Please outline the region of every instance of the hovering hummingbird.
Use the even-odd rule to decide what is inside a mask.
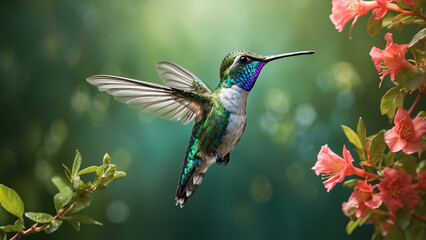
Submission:
[[[214,163],[227,165],[230,160],[230,154],[241,137],[246,125],[246,106],[247,98],[265,64],[273,60],[294,56],[314,53],[314,51],[304,51],[268,56],[263,56],[247,51],[239,50],[229,53],[223,60],[220,67],[220,81],[218,87],[213,91],[194,74],[174,63],[165,61],[160,62],[156,65],[159,75],[166,86],[122,77],[105,75],[96,75],[86,78],[88,82],[98,87],[99,91],[105,91],[114,96],[117,100],[125,103],[130,106],[170,120],[180,121],[186,124],[191,121],[195,122],[185,155],[183,166],[179,178],[175,199],[177,205],[184,206],[201,183],[208,168]]]

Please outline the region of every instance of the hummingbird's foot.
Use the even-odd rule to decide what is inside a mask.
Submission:
[[[228,164],[230,159],[230,154],[228,153],[225,157],[221,156],[223,155],[217,152],[213,152],[214,156],[215,154],[216,159],[216,163],[219,165],[224,164],[224,166]]]
[[[229,162],[230,160],[230,153],[229,153],[226,155],[225,156],[223,159],[223,163],[225,167]]]

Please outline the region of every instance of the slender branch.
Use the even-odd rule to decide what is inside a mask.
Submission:
[[[409,116],[413,111],[414,109],[417,105],[421,98],[423,94],[420,90],[419,94],[411,107],[408,112]]]
[[[14,235],[10,240],[17,240],[21,238],[23,236],[33,233],[39,232],[51,225],[53,220],[55,220],[59,219],[65,215],[68,210],[70,210],[70,209],[77,200],[86,195],[93,192],[96,189],[93,187],[91,187],[77,197],[76,197],[69,202],[66,207],[61,209],[53,218],[52,221],[49,222],[39,227],[35,227],[38,225],[36,224],[35,224],[23,232],[19,232]]]
[[[424,223],[426,223],[426,218],[424,217],[419,216],[413,213],[412,216],[414,218]]]

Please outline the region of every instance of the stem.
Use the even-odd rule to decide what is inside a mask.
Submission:
[[[412,216],[416,219],[424,223],[426,223],[426,218],[419,216],[413,213]]]
[[[371,173],[368,172],[363,169],[358,168],[354,167],[354,174],[355,174],[363,178],[365,178],[369,177],[375,179],[380,177],[377,174]]]
[[[420,100],[423,94],[420,90],[419,94],[411,107],[408,112],[409,116],[411,114],[416,106]]]
[[[50,225],[51,225],[53,220],[55,220],[59,219],[65,215],[66,213],[73,205],[78,199],[94,191],[94,188],[92,187],[81,194],[77,197],[73,199],[68,203],[66,207],[59,210],[57,214],[53,217],[52,221],[45,224],[39,227],[35,227],[38,225],[34,223],[34,225],[23,232],[19,232],[14,235],[10,240],[15,240],[19,239],[23,236],[33,233],[42,231],[44,229]]]
[[[411,11],[409,11],[401,9],[398,5],[392,3],[388,3],[387,8],[389,10],[393,10],[401,13],[404,14],[412,15],[417,16],[423,19],[424,20],[426,20],[426,17],[422,15],[423,14],[416,11],[417,10]]]

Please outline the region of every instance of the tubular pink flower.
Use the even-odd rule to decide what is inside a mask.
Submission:
[[[340,33],[348,21],[354,19],[351,26],[351,31],[358,18],[367,13],[371,10],[378,7],[378,3],[375,1],[348,0],[347,0],[332,0],[332,14],[330,15],[330,19],[335,26],[335,27]]]
[[[412,208],[418,204],[419,197],[411,185],[412,181],[412,177],[403,170],[398,170],[387,168],[385,168],[384,173],[385,177],[379,184],[380,195],[381,199],[384,203],[390,207],[397,207],[401,208],[405,205]]]
[[[397,152],[401,150],[407,154],[411,154],[417,152],[423,151],[422,145],[420,141],[426,133],[426,119],[421,117],[417,117],[412,120],[409,115],[407,111],[403,109],[398,109],[394,119],[395,126],[391,129],[385,134],[385,141],[389,148],[393,152]]]
[[[355,186],[354,191],[349,198],[348,203],[343,203],[342,208],[345,214],[350,215],[354,213],[357,218],[363,217],[368,213],[369,209],[375,209],[381,206],[382,201],[379,194],[375,194],[374,189],[378,186],[369,184],[366,180],[358,180],[356,188]]]
[[[349,151],[344,146],[343,151],[343,158],[334,153],[327,145],[323,145],[318,155],[316,164],[312,168],[315,172],[316,176],[321,174],[325,177],[322,178],[327,180],[323,182],[328,192],[338,183],[343,181],[344,177],[347,176],[353,175],[355,171],[352,162],[354,161]]]
[[[394,81],[396,73],[398,73],[401,69],[414,70],[417,68],[410,64],[405,58],[407,51],[407,44],[397,44],[393,43],[393,38],[391,33],[387,33],[385,36],[387,43],[385,49],[383,50],[373,47],[369,53],[379,74],[381,75],[380,79],[381,79],[380,85],[387,74],[391,74],[391,80]]]

